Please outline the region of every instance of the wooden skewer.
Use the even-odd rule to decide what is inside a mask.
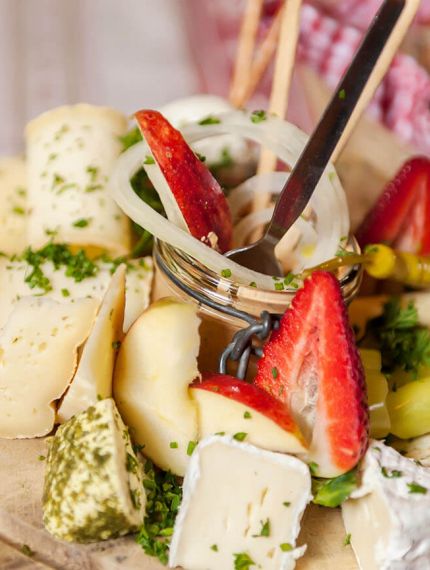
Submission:
[[[240,32],[236,59],[234,68],[233,77],[229,97],[230,101],[234,106],[239,107],[244,99],[243,94],[249,80],[251,68],[255,47],[257,34],[264,0],[248,0],[247,2]]]
[[[373,97],[375,92],[389,68],[389,67],[407,32],[416,14],[420,4],[420,0],[406,0],[404,9],[381,55],[357,104],[353,114],[332,156],[332,162],[335,162],[340,154],[363,113]]]
[[[282,17],[284,7],[283,4],[274,17],[269,29],[261,44],[258,49],[251,67],[249,79],[245,88],[242,92],[242,99],[238,103],[238,107],[243,107],[250,99],[261,81],[262,77],[265,72],[275,53],[278,43]]]
[[[299,35],[300,11],[302,0],[285,0],[286,3],[283,10],[279,40],[277,48],[273,81],[269,106],[268,113],[275,114],[281,118],[286,116],[288,101],[288,95],[290,87],[295,60],[296,48]],[[262,149],[258,167],[258,174],[269,172],[275,170],[277,158],[269,149]],[[270,195],[266,194],[257,194],[253,203],[252,211],[258,211],[266,207],[270,201]]]

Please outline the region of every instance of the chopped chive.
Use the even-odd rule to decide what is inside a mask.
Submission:
[[[251,413],[249,411],[245,411],[243,416],[245,420],[246,419],[251,419],[252,417]]]
[[[234,433],[233,438],[236,440],[241,442],[245,440],[248,434],[244,432],[239,432],[235,434]]]
[[[410,494],[414,493],[425,494],[427,493],[428,489],[415,482],[412,482],[407,484],[409,491]]]
[[[187,455],[190,456],[192,455],[197,445],[197,442],[195,441],[189,441],[187,448]]]
[[[69,297],[70,295],[70,291],[66,288],[62,288],[64,289],[61,289],[62,296],[65,297]]]
[[[319,467],[319,465],[315,462],[310,462],[308,465],[309,468],[312,475],[316,475],[318,471]]]
[[[348,533],[345,537],[343,543],[344,546],[347,546],[351,544],[351,533]]]
[[[341,89],[339,92],[338,96],[340,100],[345,100],[346,98],[346,93],[345,89]]]
[[[155,164],[155,162],[154,158],[150,155],[146,155],[145,160],[144,158],[143,164],[147,165],[151,165]]]
[[[232,274],[231,270],[227,268],[228,269],[223,269],[221,272],[221,276],[225,278],[230,278]]]
[[[218,546],[215,544],[214,544],[210,547],[214,552],[218,552]]]
[[[202,119],[197,123],[202,126],[207,125],[219,124],[221,123],[220,119],[211,115],[208,116]]]
[[[280,544],[280,547],[283,552],[289,552],[293,550],[293,546],[289,543],[284,543]]]
[[[178,443],[174,441],[172,441],[171,443],[170,441],[170,445],[169,443],[171,449],[177,449],[178,447]]]
[[[90,218],[82,218],[77,220],[72,224],[72,226],[78,228],[84,228],[88,226],[90,224],[91,220]]]
[[[267,119],[267,115],[266,111],[262,110],[257,110],[253,111],[250,118],[253,123],[259,123],[266,120]]]

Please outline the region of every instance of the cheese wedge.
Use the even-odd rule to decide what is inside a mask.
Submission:
[[[0,257],[0,327],[4,326],[16,303],[24,296],[39,295],[63,302],[69,302],[74,303],[76,299],[88,297],[96,299],[100,305],[111,280],[111,265],[97,262],[99,270],[96,276],[88,277],[78,282],[71,276],[67,276],[65,267],[56,268],[49,260],[45,262],[39,267],[42,272],[49,280],[52,289],[47,292],[38,287],[31,288],[25,280],[33,272],[33,267],[24,261],[13,261]],[[142,258],[128,263],[126,279],[126,304],[124,320],[124,327],[126,331],[132,322],[136,320],[149,304],[153,271],[152,260],[148,258]]]
[[[60,107],[43,114],[28,124],[26,131],[26,149],[28,168],[28,207],[31,212],[28,223],[28,243],[35,248],[41,247],[51,238],[56,242],[85,247],[91,253],[106,251],[114,255],[128,254],[130,247],[130,223],[109,194],[109,178],[115,160],[119,155],[122,149],[119,137],[127,131],[127,118],[120,113],[108,108],[79,104],[81,105]]]
[[[8,158],[0,158],[0,251],[8,255],[15,254],[22,252],[27,245],[26,235],[27,213],[27,203],[26,199],[27,191],[26,169],[24,160],[19,157],[10,157]]]
[[[378,441],[374,441],[370,446],[362,465],[362,485],[342,506],[342,513],[346,531],[350,536],[350,540],[360,566],[364,570],[423,570],[430,567],[430,539],[429,535],[430,515],[430,470],[418,465],[412,460],[404,457],[391,448]]]
[[[300,529],[300,521],[306,506],[311,499],[311,480],[308,467],[295,457],[262,450],[229,437],[212,436],[201,441],[193,454],[185,476],[182,502],[176,521],[170,549],[169,566],[173,568],[179,566],[191,570],[225,570],[231,568],[262,568],[266,570],[293,569],[297,558],[303,555],[305,547],[296,548],[296,542]]]
[[[151,257],[147,257],[129,261],[128,266],[126,282],[126,301],[124,319],[124,332],[127,332],[131,326],[144,311],[149,306],[153,275],[153,262]]]
[[[46,529],[56,537],[67,541],[88,542],[103,540],[123,535],[138,529],[143,522],[146,497],[143,489],[142,470],[137,458],[133,451],[128,431],[119,414],[112,399],[106,399],[89,408],[60,427],[52,440],[48,454],[43,499],[43,519]]]
[[[67,388],[74,374],[77,363],[77,349],[88,337],[96,315],[97,303],[90,299],[77,300],[74,304],[62,304],[49,299],[39,298],[23,298],[18,302],[5,327],[0,334],[0,438],[26,438],[47,435],[54,428],[55,412],[54,401],[61,397]]]
[[[60,405],[57,415],[58,422],[62,423],[91,406],[96,404],[100,398],[109,398],[112,394],[112,382],[115,357],[121,343],[123,335],[124,306],[125,302],[125,275],[126,269],[125,265],[121,265],[117,269],[107,290],[90,335],[84,346],[76,373],[71,384]]]
[[[184,475],[189,459],[187,452],[189,443],[197,440],[197,409],[189,393],[189,384],[199,375],[197,363],[200,341],[198,330],[200,322],[195,305],[186,303],[174,298],[164,298],[151,305],[132,326],[125,338],[120,349],[114,375],[114,397],[121,414],[130,429],[133,439],[144,447],[144,452],[156,465],[177,475]]]

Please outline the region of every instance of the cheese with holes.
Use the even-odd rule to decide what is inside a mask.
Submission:
[[[66,303],[73,302],[79,298],[90,297],[101,303],[111,279],[111,265],[97,262],[99,269],[95,276],[86,278],[78,282],[71,276],[67,276],[65,267],[55,268],[51,262],[47,261],[41,264],[40,269],[49,280],[52,289],[47,292],[37,287],[31,288],[27,280],[34,268],[25,261],[12,261],[0,257],[0,327],[4,326],[15,304],[24,296],[39,295]],[[124,320],[124,330],[128,330],[129,326],[135,321],[146,308],[149,303],[153,273],[153,267],[151,258],[142,258],[128,263],[126,279],[126,302]]]
[[[89,335],[97,310],[97,303],[90,299],[77,300],[74,304],[64,304],[48,299],[26,297],[18,302],[6,325],[0,332],[0,438],[26,438],[46,435],[53,429],[55,417],[55,401],[63,395],[73,377],[77,363],[77,351]]]
[[[424,570],[430,568],[430,470],[401,455],[395,450],[375,440],[370,446],[361,466],[361,487],[352,494],[350,499],[342,505],[342,513],[346,531],[351,537],[351,542],[361,570]]]
[[[295,457],[262,450],[229,437],[212,436],[201,441],[192,456],[184,480],[183,499],[176,521],[170,549],[169,567],[180,566],[189,570],[224,570],[236,568],[262,568],[266,570],[293,570],[297,558],[304,553],[305,547],[296,548],[296,542],[300,529],[300,522],[306,506],[311,499],[311,480],[308,467]],[[252,566],[238,565],[248,560],[252,562]]]
[[[83,348],[78,367],[72,382],[59,407],[57,417],[60,422],[64,422],[92,405],[96,404],[99,399],[111,397],[112,393],[112,382],[115,356],[123,338],[123,329],[125,294],[125,265],[121,265],[117,269],[106,292],[91,333]]]
[[[50,445],[47,461],[43,499],[43,519],[46,529],[56,537],[67,541],[88,542],[103,540],[123,535],[137,530],[143,523],[145,504],[142,469],[132,447],[128,431],[123,422],[112,399],[105,399],[60,426]]]
[[[26,150],[28,170],[28,207],[31,212],[28,223],[28,243],[37,249],[51,239],[58,243],[66,243],[87,248],[91,252],[107,251],[114,255],[124,255],[130,251],[130,223],[109,194],[109,179],[115,160],[123,149],[119,138],[127,131],[127,118],[120,113],[108,108],[82,104],[74,106],[64,106],[46,112],[29,123],[26,130]]]
[[[19,157],[10,157],[8,158],[0,158],[0,251],[9,255],[14,254],[21,253],[27,245],[26,233],[27,215],[26,187],[27,183],[26,176],[26,169],[24,159]]]

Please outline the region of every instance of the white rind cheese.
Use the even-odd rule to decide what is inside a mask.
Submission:
[[[55,412],[54,401],[60,398],[68,387],[76,369],[78,348],[88,337],[96,315],[97,303],[90,299],[77,300],[74,304],[62,304],[49,299],[26,297],[18,302],[5,327],[0,333],[0,438],[26,438],[47,435],[54,428]]]
[[[342,505],[342,511],[346,532],[351,534],[351,543],[362,570],[425,570],[430,568],[430,470],[418,465],[412,460],[404,457],[391,448],[378,441],[373,441],[361,465],[362,475],[361,487],[352,494],[351,498]]]
[[[27,190],[26,169],[24,159],[19,157],[9,157],[7,158],[0,158],[0,251],[8,255],[20,253],[24,250],[27,245],[26,227],[27,221],[27,204],[26,200]]]
[[[300,531],[300,522],[304,511],[311,498],[311,480],[308,467],[298,459],[291,456],[262,450],[229,437],[212,436],[200,442],[193,454],[186,473],[183,490],[183,499],[176,521],[170,549],[169,567],[181,566],[189,570],[227,570],[245,566],[236,565],[238,556],[249,557],[254,565],[248,567],[268,570],[290,570],[294,568],[296,559],[304,554],[305,547],[296,548],[296,541]]]
[[[100,401],[94,406],[60,426],[50,445],[47,461],[43,501],[43,519],[46,529],[56,537],[67,541],[88,542],[103,540],[123,535],[138,529],[143,523],[146,497],[143,488],[143,480],[142,469],[133,451],[128,431],[121,419],[112,398]]]
[[[62,423],[96,403],[101,398],[109,398],[112,394],[112,384],[115,356],[123,337],[123,329],[125,294],[125,275],[126,269],[125,265],[121,265],[117,269],[107,290],[92,330],[83,348],[77,370],[72,382],[60,405],[57,415],[58,422]]]
[[[35,248],[43,246],[50,237],[56,242],[86,247],[90,251],[107,251],[114,255],[128,254],[130,247],[130,228],[128,220],[111,197],[108,190],[108,183],[114,162],[122,150],[120,136],[126,134],[127,120],[121,113],[107,108],[81,104],[58,108],[43,114],[29,124],[26,131],[26,144],[28,183],[28,207],[31,212],[28,222],[28,243]]]

